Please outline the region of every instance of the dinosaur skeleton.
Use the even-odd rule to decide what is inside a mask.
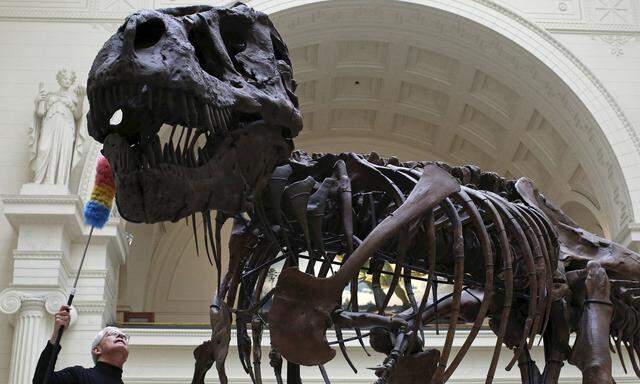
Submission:
[[[640,354],[640,255],[582,229],[543,197],[529,179],[509,180],[473,166],[452,167],[435,162],[401,162],[376,155],[292,153],[292,138],[302,129],[288,49],[266,15],[238,3],[229,8],[202,6],[140,11],[131,15],[99,52],[90,71],[88,128],[113,166],[120,214],[128,220],[148,223],[186,218],[193,228],[197,250],[200,242],[217,267],[219,286],[210,308],[212,337],[193,351],[196,362],[193,383],[201,383],[214,362],[221,382],[228,382],[224,367],[231,336],[232,319],[235,313],[239,359],[254,383],[261,383],[261,334],[268,327],[272,345],[268,360],[281,384],[283,361],[287,361],[287,383],[300,383],[299,365],[318,366],[325,381],[330,382],[323,365],[337,354],[325,337],[327,329],[334,327],[338,346],[349,365],[356,371],[346,352],[342,328],[353,328],[360,343],[368,336],[371,348],[388,356],[376,369],[377,383],[444,383],[458,367],[486,319],[498,337],[485,382],[492,382],[503,344],[514,351],[507,370],[518,363],[523,383],[557,383],[564,360],[581,368],[585,383],[612,382],[610,346],[624,364],[623,345],[636,375],[640,376],[637,359]],[[441,351],[429,347],[422,329],[448,319],[446,339]],[[369,274],[376,310],[362,312],[358,296],[358,274]],[[230,258],[227,270],[221,275],[221,226],[231,218],[234,223],[229,245]],[[537,334],[544,340],[545,366],[542,374],[528,355]],[[458,323],[471,323],[471,330],[457,354],[450,354]],[[395,312],[390,306],[392,295],[402,289],[407,295],[407,307]],[[275,288],[265,291],[265,282],[277,264],[283,264]],[[438,299],[438,284],[452,284],[452,292]],[[164,123],[173,127],[164,145],[159,132]],[[202,214],[204,232],[199,242],[195,214]],[[117,109],[124,115],[119,125],[108,122]],[[420,297],[414,290],[417,280],[426,288]],[[386,292],[381,282],[385,274],[391,279]],[[573,346],[568,343],[572,331],[578,335]],[[344,306],[343,294],[350,294]]]

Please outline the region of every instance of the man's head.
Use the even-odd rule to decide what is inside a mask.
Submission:
[[[128,357],[128,343],[129,337],[117,327],[107,327],[98,332],[93,342],[91,348],[91,352],[94,363],[101,361],[122,368]]]
[[[219,210],[232,214],[246,210],[253,196],[265,183],[275,166],[285,161],[292,150],[291,138],[297,135],[302,125],[288,51],[279,34],[266,15],[239,3],[228,8],[201,6],[139,11],[131,15],[98,53],[89,74],[87,87],[90,110],[87,116],[89,134],[104,145],[103,151],[113,168],[117,190],[116,198],[120,214],[129,221],[142,222],[174,221],[200,211]],[[159,133],[163,124],[184,127],[165,135]],[[123,115],[120,123],[112,124],[111,119],[119,109]]]

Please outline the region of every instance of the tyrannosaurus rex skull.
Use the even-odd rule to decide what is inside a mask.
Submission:
[[[141,11],[132,14],[100,50],[90,70],[87,87],[90,107],[87,119],[90,135],[104,144],[103,152],[112,165],[117,187],[117,205],[122,216],[130,221],[151,222],[179,219],[199,211],[215,209],[234,214],[244,210],[275,166],[285,160],[293,149],[291,138],[297,135],[302,126],[287,48],[267,16],[238,2],[230,8],[201,6]],[[175,127],[166,143],[161,143],[159,132],[164,123]],[[118,110],[122,120],[116,124],[112,118]]]

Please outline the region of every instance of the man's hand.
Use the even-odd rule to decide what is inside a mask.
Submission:
[[[70,307],[66,305],[62,305],[59,310],[55,315],[55,321],[52,335],[50,341],[53,345],[54,344],[61,326],[64,326],[65,329],[69,327],[70,319]]]

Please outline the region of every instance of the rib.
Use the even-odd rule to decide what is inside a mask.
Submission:
[[[316,183],[313,177],[310,176],[305,179],[288,185],[284,190],[284,194],[289,201],[293,210],[293,213],[302,229],[306,245],[309,252],[311,252],[311,244],[306,211],[308,200],[315,183]]]
[[[452,252],[455,264],[454,268],[455,272],[454,282],[453,301],[450,313],[450,321],[445,342],[436,371],[435,371],[432,381],[436,383],[443,382],[443,378],[454,338],[459,316],[461,296],[464,278],[464,241],[461,221],[455,208],[449,198],[446,198],[442,205],[451,222],[452,242]]]
[[[345,344],[340,326],[338,324],[334,324],[334,328],[339,346],[340,350],[348,364],[353,371],[353,372],[357,374],[358,372],[348,355]]]
[[[387,306],[397,287],[400,276],[402,270],[405,257],[406,257],[407,249],[411,240],[410,235],[408,228],[404,228],[406,229],[400,231],[399,235],[398,248],[398,256],[396,260],[395,267],[392,278],[392,280],[383,301],[382,306],[379,310],[379,314],[383,314]]]
[[[557,250],[552,241],[554,235],[550,231],[546,224],[546,219],[540,215],[540,213],[535,209],[526,210],[537,225],[538,229],[542,233],[538,236],[542,238],[541,244],[543,244],[543,249],[545,257],[547,283],[547,296],[548,302],[545,311],[545,319],[540,334],[543,335],[548,325],[553,299],[549,293],[553,287],[553,282],[554,268],[552,260],[557,260],[558,252],[553,252]]]
[[[427,285],[414,319],[413,328],[408,344],[408,349],[413,351],[413,346],[417,338],[418,330],[422,330],[422,313],[424,312],[435,276],[436,248],[436,239],[433,209],[426,212],[424,220],[426,224],[426,230],[427,252],[426,258],[427,262],[428,277]]]
[[[354,248],[353,218],[352,199],[351,182],[347,171],[345,162],[342,160],[337,160],[334,164],[333,176],[337,179],[338,183],[337,191],[339,202],[343,233],[345,238],[346,250],[344,260],[345,262],[353,252]],[[351,309],[354,313],[359,311],[358,298],[358,277],[356,274],[350,282]],[[362,335],[359,327],[354,327],[355,331],[361,346],[367,355],[370,356],[362,338]]]
[[[330,191],[337,185],[337,179],[330,177],[324,179],[320,186],[313,194],[309,196],[306,207],[306,212],[309,229],[309,235],[312,248],[308,250],[314,257],[308,262],[306,273],[314,274],[314,266],[315,262],[314,258],[324,260],[322,267],[318,276],[323,278],[331,265],[328,261],[322,236],[322,227],[326,206]]]
[[[510,211],[506,207],[505,201],[501,197],[490,192],[486,192],[486,195],[496,208],[502,217],[506,219],[507,227],[511,232],[516,243],[524,254],[526,267],[529,273],[529,292],[530,296],[528,313],[525,322],[522,338],[514,353],[514,356],[505,369],[510,370],[517,361],[521,354],[526,348],[526,338],[530,332],[533,321],[533,316],[535,316],[538,298],[537,297],[537,276],[532,253],[525,234],[517,220],[512,215]]]
[[[513,298],[513,279],[512,256],[509,242],[504,224],[500,215],[491,201],[482,193],[469,188],[462,188],[483,207],[490,215],[493,222],[497,227],[496,231],[499,239],[504,276],[503,278],[505,286],[505,296],[502,311],[500,317],[500,325],[492,358],[485,382],[487,384],[492,383],[502,347],[502,344],[505,336]]]
[[[542,301],[546,300],[545,295],[546,274],[545,259],[541,246],[532,227],[532,223],[527,218],[527,216],[521,213],[518,206],[514,204],[509,206],[512,213],[520,223],[531,246],[533,254],[533,259],[535,264],[537,281],[538,295],[537,311],[536,312],[529,336],[528,350],[532,348],[535,336],[539,330],[540,324],[542,320],[542,312],[545,308]]]
[[[450,365],[447,369],[444,376],[445,383],[453,373],[470,347],[473,341],[478,333],[486,315],[493,295],[493,278],[494,268],[493,254],[490,240],[487,229],[477,208],[467,193],[463,189],[452,195],[463,207],[469,216],[479,238],[483,252],[485,273],[484,295],[474,323],[467,338]]]
[[[548,322],[549,314],[551,307],[552,298],[549,293],[553,285],[551,268],[549,260],[549,255],[548,251],[541,228],[538,224],[534,215],[529,210],[522,206],[516,204],[515,206],[525,218],[527,220],[535,235],[542,254],[544,266],[544,283],[545,289],[542,291],[545,292],[544,301],[544,306],[541,312],[544,317],[537,330],[540,335],[544,334],[544,331]],[[531,343],[529,347],[531,348]]]

